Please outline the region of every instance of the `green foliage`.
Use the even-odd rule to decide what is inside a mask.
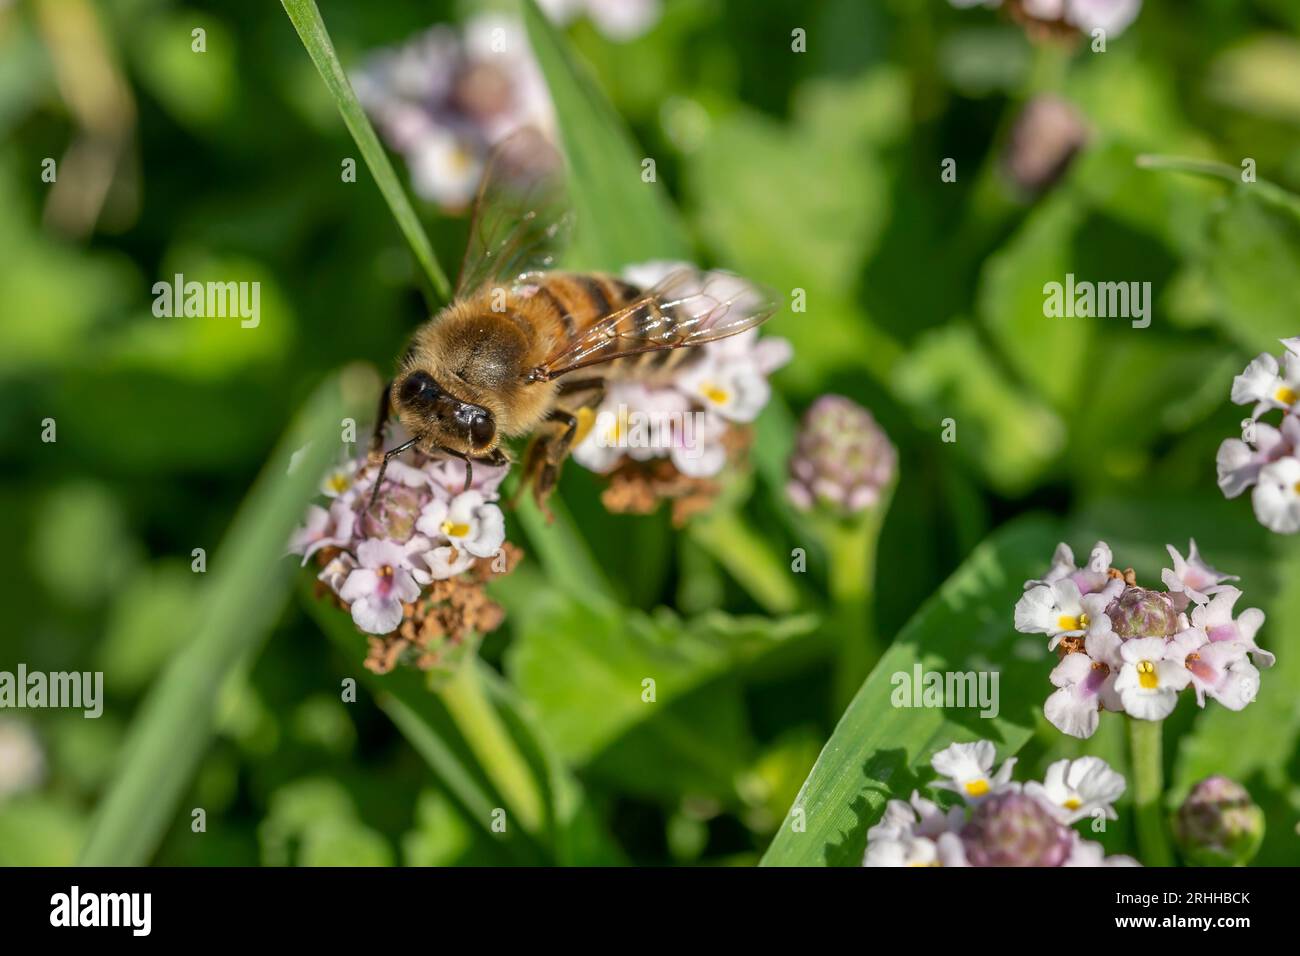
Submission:
[[[1253,705],[1237,713],[1184,700],[1165,725],[1166,810],[1211,772],[1237,777],[1269,816],[1260,864],[1294,864],[1300,742],[1297,552],[1215,488],[1214,453],[1245,413],[1227,402],[1232,379],[1254,355],[1300,332],[1300,156],[1293,3],[1192,1],[1174,12],[1152,3],[1104,55],[1039,45],[993,11],[934,4],[801,4],[809,52],[789,51],[787,4],[671,3],[643,36],[613,40],[590,17],[555,25],[529,0],[492,5],[519,20],[551,99],[578,220],[569,266],[612,269],[652,259],[690,259],[768,284],[786,304],[764,329],[795,346],[752,433],[751,467],[728,476],[719,507],[677,529],[666,514],[609,515],[599,478],[570,463],[548,520],[527,500],[506,513],[524,561],[490,591],[508,612],[502,629],[467,648],[460,681],[365,671],[366,643],[347,615],[311,596],[311,575],[281,552],[348,415],[365,433],[380,377],[338,370],[357,360],[388,371],[414,326],[447,299],[468,224],[407,193],[408,157],[377,137],[348,80],[365,59],[440,22],[462,26],[476,5],[232,0],[218,11],[147,2],[95,6],[76,32],[52,28],[41,5],[10,5],[0,17],[0,439],[3,449],[0,668],[103,670],[105,714],[26,713],[42,773],[0,786],[0,864],[478,865],[855,864],[884,801],[927,784],[929,756],[954,740],[990,739],[1031,778],[1052,760],[1097,753],[1131,778],[1123,722],[1108,715],[1089,741],[1065,738],[1042,718],[1050,655],[1012,629],[1012,603],[1063,539],[1082,554],[1100,537],[1151,583],[1190,536],[1269,615],[1259,641],[1279,656]],[[899,474],[871,563],[839,560],[826,526],[792,507],[784,489],[801,411],[832,391],[868,406],[899,452]],[[1008,183],[1006,156],[1022,106],[1049,93],[1078,109],[1089,139],[1056,185],[1032,194]],[[892,675],[922,667],[999,671],[1001,714],[891,707]],[[1082,280],[1151,282],[1153,324],[1045,317],[1042,287],[1070,272]],[[259,282],[260,324],[154,315],[153,287],[175,276]],[[845,713],[835,708],[842,632],[874,631],[885,652]],[[1138,848],[1129,801],[1101,840],[1113,854]],[[360,183],[341,181],[340,160],[363,158]],[[191,830],[191,807],[207,810],[208,831]],[[191,571],[193,549],[206,551],[208,572]]]

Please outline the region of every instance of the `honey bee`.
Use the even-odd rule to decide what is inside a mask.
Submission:
[[[573,224],[561,157],[539,132],[527,128],[500,143],[489,160],[475,203],[469,239],[452,302],[415,331],[394,379],[383,391],[370,454],[381,467],[370,499],[373,506],[388,461],[411,448],[461,459],[466,465],[466,488],[471,484],[473,463],[502,466],[510,461],[502,440],[530,436],[522,477],[543,510],[565,459],[580,436],[579,425],[602,400],[607,380],[652,380],[665,374],[697,346],[756,327],[778,308],[769,292],[728,273],[683,268],[647,289],[608,274],[558,271],[554,268]],[[394,412],[411,437],[395,448],[383,451],[384,428]]]

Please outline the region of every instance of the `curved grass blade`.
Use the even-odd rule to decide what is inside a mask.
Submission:
[[[380,383],[371,370],[348,369],[322,386],[310,400],[259,476],[210,564],[210,575],[192,621],[197,629],[188,643],[176,654],[142,704],[131,726],[117,773],[97,809],[78,862],[84,865],[139,865],[147,862],[159,843],[212,736],[216,699],[225,679],[242,661],[255,654],[282,608],[297,566],[285,557],[285,545],[329,464],[336,458],[340,419],[363,414]],[[289,471],[295,453],[300,459]]]
[[[570,168],[572,197],[577,217],[572,254],[577,261],[568,264],[585,268],[617,269],[625,265],[654,259],[685,258],[689,248],[685,233],[660,185],[642,179],[645,157],[639,154],[624,124],[591,80],[577,66],[564,38],[557,32],[533,0],[522,0],[523,16],[531,44],[549,88],[557,116],[563,146]]]
[[[989,739],[997,743],[999,760],[1013,754],[1031,737],[1038,703],[1046,694],[1049,665],[1046,643],[1027,643],[1013,630],[1013,608],[1026,580],[1038,576],[1059,539],[1058,530],[1047,520],[1031,516],[1004,527],[980,545],[900,634],[857,693],[819,757],[761,863],[770,866],[860,865],[869,827],[878,819],[888,798],[904,798],[930,776],[928,761],[933,753],[955,741]],[[916,667],[924,673],[984,671],[997,674],[996,715],[981,719],[979,707],[895,707],[894,688],[914,679]],[[1021,646],[1041,651],[1039,659],[1021,651]]]
[[[437,259],[431,244],[394,171],[340,64],[327,30],[314,0],[282,0],[282,5],[336,103],[343,118],[395,219],[423,270],[438,300],[447,302],[451,294],[450,282]]]

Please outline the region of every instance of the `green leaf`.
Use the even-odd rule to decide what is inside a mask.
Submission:
[[[313,62],[337,104],[344,121],[402,232],[438,298],[445,302],[451,297],[451,286],[375,132],[359,103],[335,52],[333,45],[314,0],[282,0],[282,4]]]
[[[589,73],[578,65],[566,42],[532,0],[522,0],[524,21],[536,57],[547,82],[558,120],[560,135],[569,166],[571,194],[577,221],[570,265],[583,268],[616,270],[628,264],[657,259],[687,258],[689,244],[659,183],[643,181],[643,163],[647,158],[635,146],[621,120],[596,87]]]
[[[1044,285],[1049,282],[1064,283],[1072,260],[1071,240],[1083,219],[1083,209],[1069,193],[1057,192],[1035,209],[1012,239],[985,262],[978,289],[978,311],[982,322],[1019,375],[1058,410],[1071,407],[1088,368],[1083,361],[1096,320],[1045,316]]]
[[[863,855],[866,831],[879,817],[888,798],[904,798],[930,776],[929,758],[952,742],[988,739],[998,744],[999,760],[1012,755],[1030,738],[1041,700],[1046,697],[1049,656],[1044,641],[1026,640],[1013,629],[1013,609],[1027,579],[1040,575],[1059,538],[1054,524],[1031,515],[1001,529],[980,545],[900,634],[859,691],[824,748],[762,861],[763,865],[859,865]],[[989,671],[999,674],[999,715],[982,720],[978,708],[894,707],[894,674],[911,675],[918,664],[926,671]]]
[[[338,423],[345,415],[360,416],[379,385],[373,372],[350,369],[331,379],[318,390],[274,453],[240,509],[219,550],[208,560],[208,581],[190,615],[173,623],[197,628],[182,650],[175,655],[140,707],[130,730],[116,777],[98,807],[79,861],[85,865],[139,865],[146,862],[162,837],[211,738],[218,695],[227,678],[260,646],[284,603],[296,567],[284,557],[285,544],[325,470],[337,455]],[[290,462],[295,453],[301,458],[290,472]]]
[[[926,434],[941,437],[944,419],[954,420],[957,440],[949,447],[976,466],[994,488],[1006,494],[1021,494],[1038,480],[1065,446],[1066,429],[1058,416],[1002,372],[997,361],[970,325],[955,322],[924,334],[895,370],[894,389],[911,408],[919,428]]]
[[[1295,304],[1300,301],[1300,216],[1271,203],[1260,190],[1264,184],[1239,185],[1226,205],[1212,220],[1205,267],[1218,302],[1217,317],[1224,330],[1244,347],[1255,350],[1278,351],[1278,339],[1295,335],[1300,325]],[[1295,200],[1300,213],[1300,199]]]
[[[587,764],[643,722],[655,721],[657,737],[699,767],[729,766],[736,758],[714,744],[706,729],[669,710],[669,706],[718,676],[813,629],[813,618],[801,616],[772,621],[760,618],[730,618],[717,612],[686,623],[664,609],[653,615],[605,606],[591,606],[553,592],[539,594],[530,604],[528,614],[520,619],[517,639],[506,655],[507,672],[530,703],[547,736],[566,760],[579,765]],[[654,701],[645,700],[647,678],[654,681]]]

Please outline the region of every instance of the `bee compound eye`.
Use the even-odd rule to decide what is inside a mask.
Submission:
[[[399,395],[403,403],[430,404],[440,395],[440,390],[435,380],[426,372],[418,370],[408,375],[403,381],[399,389]]]
[[[476,447],[484,447],[492,441],[495,431],[495,426],[490,414],[476,414],[470,421],[470,437]]]

